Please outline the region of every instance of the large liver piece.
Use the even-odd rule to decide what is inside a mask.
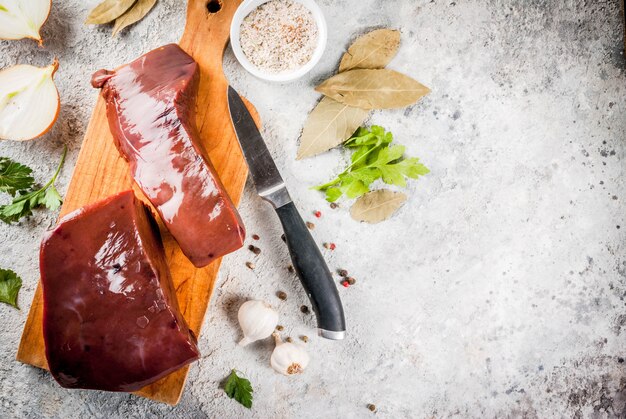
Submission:
[[[93,75],[92,85],[102,89],[101,93],[105,100],[110,129],[118,149],[129,163],[132,176],[156,209],[185,254],[195,266],[202,267],[219,257],[238,249],[243,245],[245,231],[239,215],[200,143],[195,123],[195,99],[197,92],[199,75],[196,62],[177,45],[171,44],[154,50],[114,71],[100,70]]]
[[[126,191],[71,213],[62,219],[57,227],[46,234],[41,244],[40,266],[44,297],[43,329],[48,363],[51,373],[61,386],[70,388],[98,389],[112,391],[136,391],[200,357],[196,340],[180,312],[156,223],[147,207],[135,198],[132,191]]]

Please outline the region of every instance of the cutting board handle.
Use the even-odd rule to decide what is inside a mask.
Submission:
[[[199,64],[205,68],[218,68],[221,73],[223,52],[229,40],[230,24],[235,13],[242,0],[188,0],[187,21],[180,43],[181,47],[197,59],[201,57],[204,62]]]

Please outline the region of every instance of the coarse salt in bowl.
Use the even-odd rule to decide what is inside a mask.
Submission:
[[[274,72],[261,68],[250,61],[244,52],[240,41],[242,24],[247,16],[259,7],[273,0],[245,0],[239,7],[235,13],[232,20],[230,30],[230,41],[232,49],[238,61],[248,72],[261,79],[276,82],[285,82],[297,79],[309,72],[320,60],[325,50],[327,39],[327,27],[325,19],[321,10],[314,0],[289,0],[292,2],[301,4],[310,11],[317,27],[317,39],[316,46],[310,59],[304,64],[296,69],[279,72]]]

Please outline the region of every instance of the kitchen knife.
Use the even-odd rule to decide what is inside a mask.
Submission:
[[[345,335],[345,321],[343,309],[336,286],[328,267],[321,253],[289,195],[284,182],[254,121],[239,95],[233,88],[228,87],[228,101],[231,119],[244,156],[248,164],[250,173],[258,194],[261,198],[273,205],[278,215],[284,231],[287,244],[294,268],[310,300],[317,319],[319,336],[340,341]]]

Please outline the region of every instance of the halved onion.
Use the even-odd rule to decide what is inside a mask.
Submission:
[[[56,60],[53,64],[42,68],[29,65],[17,65],[0,71],[0,139],[4,139],[21,141],[36,138],[46,133],[54,124],[58,116],[60,105],[59,94],[53,80],[53,76],[59,66]]]
[[[0,0],[0,39],[15,40],[25,38],[31,38],[37,40],[41,45],[42,41],[40,33],[40,29],[47,19],[51,8],[51,0]]]

